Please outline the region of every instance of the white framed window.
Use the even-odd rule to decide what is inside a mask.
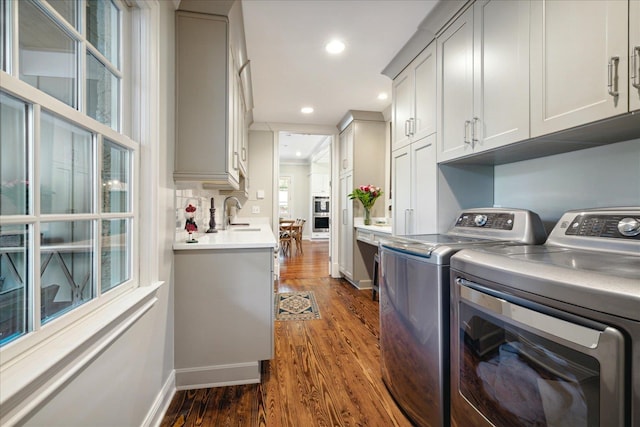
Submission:
[[[2,27],[0,31],[0,184],[0,347],[15,346],[17,354],[41,338],[64,328],[139,284],[137,206],[140,144],[126,134],[126,124],[134,122],[132,108],[122,101],[133,98],[124,90],[128,87],[131,53],[123,44],[131,15],[125,4],[117,0],[1,0],[0,5]]]
[[[293,187],[292,184],[292,176],[287,176],[281,175],[279,178],[279,218],[292,218],[292,208],[291,204]]]

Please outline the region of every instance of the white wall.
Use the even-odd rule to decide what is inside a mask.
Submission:
[[[274,151],[273,132],[267,131],[250,131],[248,148],[249,152],[249,196],[246,204],[237,216],[242,217],[253,218],[257,217],[268,218],[270,224],[272,221],[272,214],[276,200],[273,191],[273,177]],[[257,195],[258,190],[264,191],[264,199],[258,199]],[[259,213],[253,213],[254,206],[259,209]]]
[[[158,86],[159,128],[153,133],[157,136],[158,152],[157,164],[153,166],[157,172],[157,190],[158,205],[141,210],[157,217],[156,235],[149,237],[157,240],[157,251],[150,256],[157,259],[157,270],[152,274],[165,283],[157,291],[155,304],[97,356],[81,366],[63,366],[62,370],[70,371],[79,368],[68,380],[56,386],[40,407],[27,415],[22,424],[28,426],[110,426],[130,427],[156,424],[164,411],[173,391],[173,259],[172,246],[175,222],[173,199],[174,91],[174,2],[158,1],[159,9],[158,17],[159,55],[157,69],[160,73]]]
[[[303,232],[303,238],[310,239],[312,229],[311,220],[311,210],[312,196],[310,193],[310,179],[309,181],[310,167],[308,164],[303,165],[285,164],[280,163],[280,176],[292,176],[293,192],[293,198],[291,202],[292,208],[291,213],[293,218],[301,218],[307,220]]]
[[[494,171],[494,204],[506,207],[523,208],[537,212],[549,228],[553,226],[566,210],[595,207],[616,206],[640,206],[640,139],[629,141],[536,159],[497,166]]]

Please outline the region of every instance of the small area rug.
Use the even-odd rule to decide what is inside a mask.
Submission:
[[[320,319],[320,315],[315,297],[312,291],[301,291],[295,292],[278,293],[277,295],[275,308],[276,320],[284,321],[291,320],[309,320]]]

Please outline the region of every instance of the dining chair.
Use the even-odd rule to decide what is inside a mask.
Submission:
[[[298,250],[300,253],[304,253],[302,247],[302,240],[304,224],[305,224],[306,220],[298,218],[295,223],[294,226],[293,236],[296,243],[296,254]]]
[[[291,245],[294,238],[294,222],[281,223],[279,233],[280,246],[282,250],[283,255],[291,255]]]

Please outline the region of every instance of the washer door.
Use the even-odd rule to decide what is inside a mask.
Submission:
[[[453,357],[456,397],[453,411],[456,425],[486,425],[487,420],[494,426],[558,426],[573,427],[624,426],[624,337],[618,330],[586,319],[579,319],[553,309],[506,295],[458,277],[455,282],[457,311],[454,321],[457,334]],[[469,418],[460,420],[462,414]]]

